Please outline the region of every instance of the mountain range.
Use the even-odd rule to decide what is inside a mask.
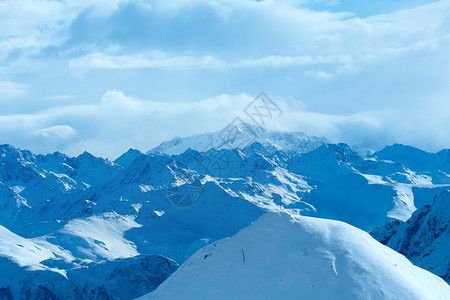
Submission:
[[[444,195],[450,185],[450,151],[428,153],[409,146],[393,145],[364,156],[347,144],[332,144],[324,138],[310,137],[302,133],[289,133],[272,131],[246,124],[241,124],[233,128],[225,128],[219,132],[174,139],[164,143],[144,154],[132,148],[114,161],[93,156],[86,152],[74,158],[58,153],[39,155],[7,145],[0,146],[0,267],[9,275],[0,280],[0,298],[127,299],[132,299],[150,293],[169,277],[166,286],[190,270],[184,264],[194,262],[217,241],[242,234],[242,229],[260,231],[261,223],[271,220],[280,225],[280,231],[293,220],[299,231],[310,222],[324,228],[340,226],[323,219],[332,219],[348,223],[342,231],[357,236],[353,242],[367,240],[380,249],[386,248],[354,227],[370,232],[377,240],[404,254],[416,264],[448,280],[448,252],[446,248],[422,238],[424,233],[433,230],[448,238],[448,197]],[[398,274],[413,273],[436,286],[436,295],[449,287],[430,274],[411,266],[400,257],[395,256],[402,268]],[[393,290],[417,288],[408,294],[418,298],[425,293],[415,279],[404,286],[392,284]],[[306,236],[301,234],[288,248],[272,249],[276,252],[295,251],[301,238],[308,240],[324,234],[321,230]],[[339,255],[330,243],[320,243],[315,246]],[[353,251],[362,251],[367,255],[377,255],[386,249],[369,253],[367,248],[356,247]],[[374,282],[370,293],[388,293],[389,289],[376,287]],[[437,194],[443,195],[439,208],[434,209]],[[393,281],[391,277],[382,276],[377,284]],[[340,285],[356,285],[355,280],[334,283]],[[345,263],[357,267],[352,259],[345,256]],[[433,254],[423,258],[423,249]],[[296,268],[302,267],[305,261],[297,261]],[[264,217],[280,213],[285,217]],[[386,254],[380,254],[379,260],[386,260]],[[258,272],[259,266],[245,272]],[[434,211],[444,213],[436,218]],[[376,265],[385,271],[386,265]],[[420,239],[424,245],[416,247]],[[126,289],[123,284],[135,287]],[[414,236],[412,231],[420,227]]]

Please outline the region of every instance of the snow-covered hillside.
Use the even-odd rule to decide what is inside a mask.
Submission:
[[[249,226],[230,238],[218,241],[201,249],[185,262],[168,280],[163,283],[151,294],[140,299],[384,299],[446,299],[450,293],[450,287],[440,278],[411,264],[405,257],[378,242],[365,232],[341,222],[307,217],[292,217],[286,214],[268,213]]]
[[[382,243],[403,254],[415,264],[440,276],[450,284],[450,191],[446,191],[435,197],[432,205],[426,205],[414,213],[412,217],[407,222],[391,221],[384,226],[377,229],[370,233]]]

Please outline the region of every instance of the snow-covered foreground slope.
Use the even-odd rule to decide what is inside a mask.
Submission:
[[[377,229],[371,233],[374,237],[382,243],[403,254],[415,264],[440,276],[450,284],[450,191],[446,191],[435,197],[432,205],[427,205],[416,211],[413,215],[407,222],[393,221],[388,223],[384,226]]]
[[[369,234],[342,222],[306,217],[292,217],[286,214],[269,213],[258,219],[255,223],[241,231],[233,237],[218,241],[201,249],[189,259],[170,277],[153,292],[140,299],[384,299],[448,299],[450,288],[442,279],[413,265],[403,256],[373,239]]]

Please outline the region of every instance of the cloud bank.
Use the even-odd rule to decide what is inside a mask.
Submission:
[[[146,150],[165,139],[219,129],[241,112],[247,102],[262,91],[281,102],[286,113],[278,125],[282,130],[298,130],[332,139],[376,148],[394,142],[406,143],[432,151],[450,147],[449,125],[447,113],[450,109],[450,1],[378,1],[376,9],[368,1],[180,0],[173,1],[151,0],[31,1],[0,1],[0,141],[41,152],[63,151],[73,155],[86,150],[105,156],[114,156],[130,147]]]
[[[161,142],[172,138],[176,135],[184,136],[211,131],[220,130],[237,117],[246,122],[253,123],[244,112],[245,107],[254,99],[249,94],[223,95],[199,101],[189,102],[160,102],[145,100],[127,96],[119,90],[111,90],[106,92],[96,104],[69,106],[49,109],[32,114],[21,114],[0,116],[0,135],[7,138],[14,145],[43,153],[56,150],[72,155],[78,155],[86,150],[100,156],[111,158],[117,157],[131,147],[145,152]],[[267,130],[297,131],[302,130],[316,136],[326,136],[333,142],[344,142],[374,149],[378,149],[387,144],[398,142],[408,144],[420,143],[427,146],[426,150],[437,150],[445,147],[445,141],[450,139],[450,132],[445,130],[438,131],[446,126],[450,128],[450,121],[443,123],[420,118],[420,114],[412,115],[406,110],[393,110],[371,111],[345,115],[332,115],[305,111],[299,101],[291,99],[273,98],[283,112],[282,116],[274,119],[266,125]],[[435,130],[444,139],[436,140],[429,129]]]

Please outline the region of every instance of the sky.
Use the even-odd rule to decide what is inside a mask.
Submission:
[[[238,116],[247,122],[244,108],[263,90],[284,113],[267,127],[285,131],[301,131],[311,135],[324,136],[333,142],[343,142],[376,150],[393,143],[409,144],[431,152],[450,147],[450,1],[401,0],[397,1],[341,0],[170,0],[88,0],[84,1],[0,0],[0,144],[6,143],[38,153],[62,152],[75,156],[85,151],[113,159],[130,148],[136,148],[144,152],[173,137],[220,130]]]

